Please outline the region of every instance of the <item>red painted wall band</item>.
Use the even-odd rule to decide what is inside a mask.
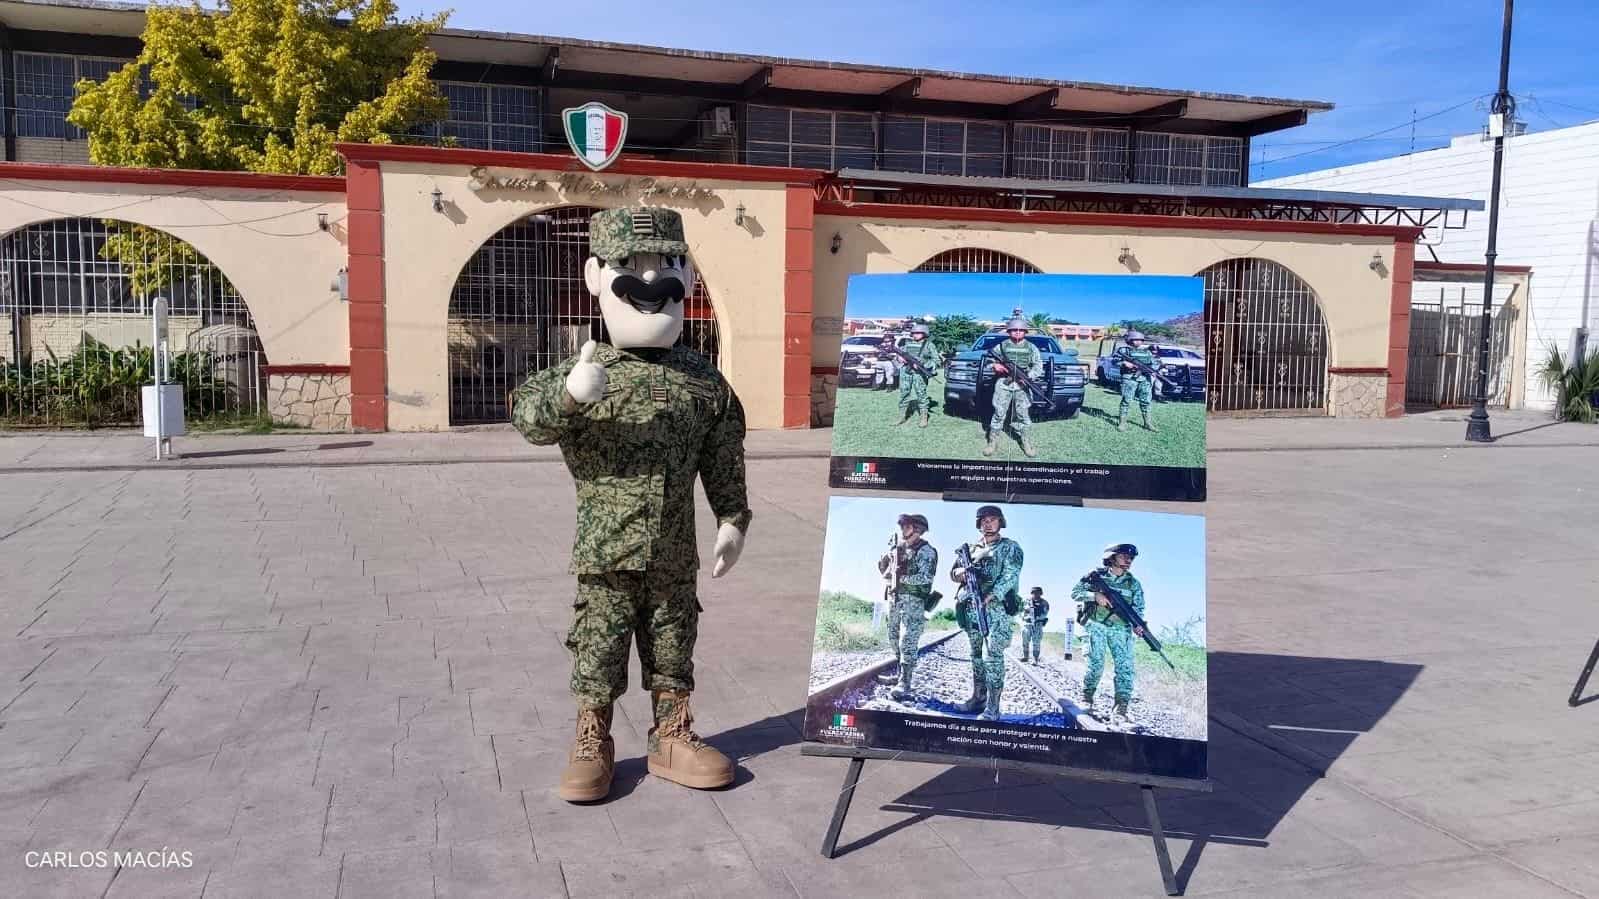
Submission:
[[[345,179],[338,177],[172,169],[125,168],[88,165],[70,165],[0,162],[0,177],[21,180],[138,184],[143,185],[240,188],[266,190],[287,190],[344,194],[346,187]]]
[[[526,153],[390,144],[337,144],[336,149],[348,161],[386,161],[441,164],[463,166],[494,166],[561,173],[616,174],[813,185],[827,174],[819,170],[779,167],[710,163],[672,162],[623,155],[602,172],[593,172],[575,157],[567,154]]]
[[[270,365],[263,366],[267,375],[349,374],[350,370],[350,365],[328,364],[292,364]]]

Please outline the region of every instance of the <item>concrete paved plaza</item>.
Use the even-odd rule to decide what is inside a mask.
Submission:
[[[0,896],[953,896],[1160,895],[1160,885],[1136,789],[925,765],[869,763],[835,861],[816,853],[845,763],[800,756],[798,745],[825,511],[825,432],[751,435],[754,529],[743,562],[727,579],[704,582],[697,729],[742,762],[740,780],[727,791],[698,794],[646,776],[641,755],[650,712],[636,687],[617,715],[618,786],[610,803],[574,808],[551,794],[573,727],[563,636],[571,605],[572,488],[557,458],[493,431],[429,436],[304,435],[179,439],[185,458],[155,467],[146,441],[126,435],[0,436]],[[1599,896],[1599,703],[1568,709],[1565,699],[1599,628],[1598,429],[1500,416],[1496,446],[1462,447],[1459,415],[1382,422],[1214,420],[1210,519],[1211,795],[1164,794],[1164,820],[1188,895]],[[28,867],[29,852],[187,851],[189,867]]]

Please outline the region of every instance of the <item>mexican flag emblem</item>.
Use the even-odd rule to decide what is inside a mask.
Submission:
[[[874,462],[857,462],[855,472],[858,474],[876,474],[878,470],[878,465]]]
[[[847,714],[835,714],[833,718],[833,726],[838,727],[854,727],[856,720],[855,716]]]
[[[589,168],[597,171],[605,168],[615,160],[623,148],[627,127],[627,115],[596,101],[591,101],[580,106],[563,110],[562,117],[567,138],[574,153]]]

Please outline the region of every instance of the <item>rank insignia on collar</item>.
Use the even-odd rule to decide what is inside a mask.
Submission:
[[[657,383],[650,386],[652,400],[661,407],[667,405],[669,398],[667,388],[664,384]]]

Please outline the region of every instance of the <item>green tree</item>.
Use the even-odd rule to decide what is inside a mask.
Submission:
[[[1029,326],[1033,329],[1042,332],[1049,333],[1049,327],[1053,320],[1048,313],[1038,312],[1031,315],[1028,320]]]
[[[941,352],[946,355],[964,350],[979,336],[987,332],[987,328],[971,316],[961,314],[937,316],[929,326],[929,338]]]
[[[1143,319],[1126,319],[1119,323],[1123,331],[1130,330],[1138,330],[1147,336],[1156,337],[1163,337],[1176,340],[1180,336],[1176,329],[1166,324]]]

